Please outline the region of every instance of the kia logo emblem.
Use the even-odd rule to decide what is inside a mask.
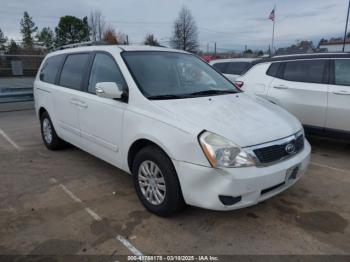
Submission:
[[[294,154],[296,152],[296,148],[295,148],[294,144],[290,143],[286,145],[285,150],[288,154]]]

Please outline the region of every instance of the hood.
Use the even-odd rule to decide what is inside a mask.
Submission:
[[[295,117],[283,109],[261,98],[248,96],[242,92],[237,94],[220,95],[216,96],[169,100],[153,100],[152,103],[154,103],[174,117],[189,124],[194,125],[200,130],[206,130],[222,136],[232,141],[242,147],[250,146],[268,142],[289,136],[297,132],[301,129],[301,124]]]

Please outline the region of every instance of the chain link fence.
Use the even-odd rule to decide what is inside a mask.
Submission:
[[[33,101],[33,83],[37,72],[44,57],[43,55],[10,54],[12,55],[0,54],[0,103],[1,107],[6,107],[6,104],[14,103],[19,102],[24,102]]]

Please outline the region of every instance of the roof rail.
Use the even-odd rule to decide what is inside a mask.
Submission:
[[[88,46],[99,45],[108,45],[108,43],[103,41],[86,41],[88,42],[83,42],[70,44],[61,46],[56,48],[55,50],[62,50],[72,48]]]

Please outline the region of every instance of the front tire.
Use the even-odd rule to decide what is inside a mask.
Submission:
[[[64,141],[62,140],[58,137],[51,120],[48,113],[47,112],[43,112],[40,118],[41,128],[41,133],[43,141],[46,147],[51,150],[56,150],[61,149],[64,145]]]
[[[182,210],[185,205],[177,175],[174,167],[168,156],[160,149],[154,146],[147,146],[138,153],[135,158],[132,169],[134,185],[138,196],[140,200],[147,210],[159,216],[170,216],[175,214]]]

